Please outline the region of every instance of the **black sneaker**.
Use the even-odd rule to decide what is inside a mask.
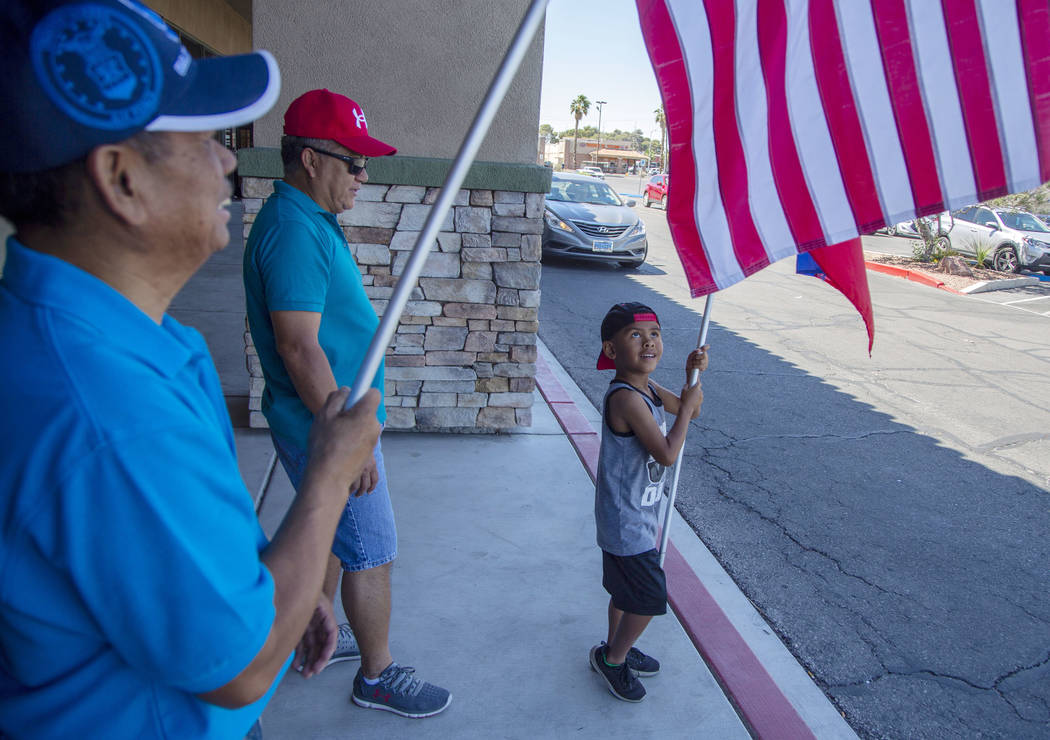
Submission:
[[[612,694],[622,700],[635,703],[643,700],[646,694],[645,688],[635,675],[626,662],[614,667],[606,665],[604,658],[605,654],[605,645],[595,645],[590,651],[590,665],[604,680]]]
[[[352,701],[359,706],[389,711],[405,717],[422,718],[435,715],[447,708],[451,700],[451,695],[447,690],[413,677],[415,669],[411,667],[401,666],[395,662],[388,666],[379,677],[379,683],[372,685],[365,683],[362,670],[358,670],[353,682]]]
[[[660,670],[660,665],[659,661],[652,657],[645,654],[633,646],[629,651],[627,655],[626,661],[628,665],[637,676],[646,677],[656,676]],[[607,643],[603,640],[601,644],[604,647]]]

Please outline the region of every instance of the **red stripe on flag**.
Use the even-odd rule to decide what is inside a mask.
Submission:
[[[870,0],[881,51],[884,72],[896,123],[898,137],[902,146],[917,213],[923,215],[945,210],[943,190],[940,183],[930,127],[927,119],[912,48],[905,0]]]
[[[1040,180],[1046,183],[1050,178],[1050,11],[1045,0],[1017,0],[1017,12],[1026,74],[1039,160]]]
[[[978,200],[982,201],[1006,194],[1008,190],[990,82],[980,30],[980,23],[973,0],[941,0],[948,40],[976,183]]]
[[[700,236],[695,209],[697,186],[696,160],[692,147],[693,123],[693,103],[688,74],[676,29],[664,0],[636,0],[641,23],[645,31],[645,41],[661,92],[669,133],[670,160],[673,164],[674,185],[667,190],[667,219],[673,240],[694,298],[717,290]],[[702,43],[701,39],[691,39],[691,43]],[[664,153],[665,164],[669,161]]]
[[[735,13],[734,0],[705,0],[704,4],[710,30],[713,55],[713,135],[718,166],[718,178],[721,197],[736,258],[746,277],[770,264],[750,211],[747,165],[737,122],[735,64]]]
[[[825,275],[824,280],[838,290],[850,301],[861,315],[868,333],[869,343],[868,351],[870,356],[874,338],[874,321],[869,288],[866,278],[866,270],[860,238],[855,238],[847,241],[831,245],[809,252]]]
[[[757,7],[757,31],[760,59],[766,88],[767,106],[767,124],[772,172],[779,197],[793,238],[801,251],[823,246],[825,242],[823,230],[811,196],[794,141],[787,100],[786,69],[787,18],[783,0],[759,0]]]
[[[871,232],[883,226],[885,221],[877,191],[856,103],[853,97],[840,38],[833,0],[812,0],[809,9],[810,46],[819,93],[855,222],[860,233]]]

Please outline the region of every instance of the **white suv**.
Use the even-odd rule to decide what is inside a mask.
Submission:
[[[600,168],[596,167],[582,167],[577,170],[578,174],[583,174],[598,178],[599,179],[604,180],[604,174]]]
[[[948,235],[954,250],[968,256],[976,257],[976,247],[982,246],[990,250],[989,257],[995,270],[1006,272],[1019,272],[1023,269],[1040,270],[1050,276],[1050,228],[1038,218],[1024,211],[997,208],[975,205],[953,212],[954,222]]]

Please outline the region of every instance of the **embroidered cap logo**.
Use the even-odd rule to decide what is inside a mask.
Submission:
[[[58,8],[41,21],[33,32],[30,45],[35,71],[49,97],[66,114],[81,123],[103,129],[116,130],[141,126],[155,115],[161,95],[162,75],[157,53],[138,28],[120,12],[103,6],[77,5]]]

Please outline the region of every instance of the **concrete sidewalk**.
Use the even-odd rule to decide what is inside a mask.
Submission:
[[[749,735],[674,616],[655,619],[640,645],[663,662],[662,674],[646,680],[649,696],[638,706],[614,699],[588,665],[588,648],[605,637],[607,594],[602,590],[600,553],[593,542],[593,486],[567,440],[540,398],[533,433],[508,436],[384,434],[384,449],[399,532],[399,557],[393,572],[394,609],[390,641],[396,660],[416,667],[421,677],[449,688],[454,697],[448,711],[427,720],[412,720],[354,706],[348,698],[357,663],[339,663],[308,682],[295,674],[287,675],[262,719],[266,740],[351,737],[516,737],[678,737],[745,738]],[[293,492],[279,465],[266,493],[260,516],[268,533],[278,524]]]
[[[537,391],[530,432],[502,436],[387,433],[384,448],[399,531],[400,553],[393,574],[394,606],[391,641],[395,658],[417,668],[421,677],[451,689],[454,702],[441,716],[415,721],[352,705],[348,694],[358,663],[339,663],[308,682],[293,672],[286,676],[263,717],[266,740],[296,740],[352,736],[462,738],[645,737],[747,738],[751,733],[695,648],[688,628],[672,613],[654,620],[638,645],[662,661],[661,675],[644,680],[649,694],[641,705],[615,700],[587,664],[587,650],[604,637],[607,596],[601,586],[600,553],[594,544],[593,485],[576,451],[543,397]],[[674,539],[685,560],[712,593],[721,610],[797,714],[792,732],[751,731],[758,737],[850,738],[853,733],[679,517]],[[273,451],[266,433],[238,429],[238,448],[249,490],[266,492],[259,513],[265,530],[274,532],[294,493],[279,463],[265,481]],[[572,405],[597,430],[600,418],[544,348],[540,348]],[[760,713],[774,703],[759,697]]]
[[[593,465],[600,415],[541,344],[542,394],[536,392],[530,431],[506,436],[385,433],[383,445],[399,532],[399,556],[393,571],[392,650],[396,660],[416,667],[420,677],[448,688],[454,697],[448,710],[432,719],[413,720],[355,706],[348,699],[358,662],[339,663],[309,681],[290,671],[263,716],[265,740],[350,737],[561,738],[674,737],[707,738],[786,737],[853,738],[853,732],[678,515],[672,529],[674,572],[668,567],[670,597],[678,613],[654,619],[638,645],[663,663],[660,675],[644,680],[649,695],[640,705],[617,701],[588,665],[588,648],[605,637],[607,596],[602,588],[600,552],[594,543],[593,485],[583,463]],[[177,318],[202,330],[214,355],[232,413],[242,404],[246,380],[241,344],[243,305],[240,272],[241,241],[235,238],[228,249],[214,256],[172,305]],[[278,526],[294,493],[274,455],[268,432],[243,428],[234,412],[239,463],[249,492],[261,498],[260,518],[268,534]],[[697,648],[714,667],[717,681]]]

